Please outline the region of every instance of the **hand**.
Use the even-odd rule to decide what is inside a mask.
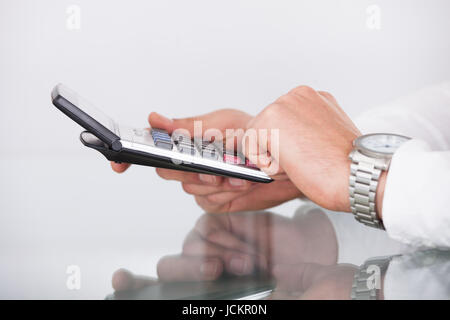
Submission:
[[[350,264],[344,264],[325,266],[319,264],[309,263],[294,265],[279,265],[275,266],[272,273],[276,280],[277,286],[274,291],[268,299],[275,300],[292,300],[296,299],[307,300],[346,300],[350,299],[354,275],[358,271],[358,267]],[[157,284],[159,280],[148,277],[135,275],[129,271],[124,269],[120,269],[113,274],[112,280],[112,284],[115,291],[135,290],[147,286]],[[194,269],[177,275],[193,273],[199,272]],[[379,299],[385,299],[381,290]],[[179,278],[171,276],[170,280]],[[203,275],[197,278],[204,279]],[[192,279],[191,275],[188,279]]]
[[[260,272],[270,274],[274,265],[283,264],[315,263],[323,265],[335,264],[337,260],[337,242],[333,227],[327,216],[319,208],[314,208],[305,213],[298,213],[291,218],[284,217],[267,212],[244,212],[218,215],[212,214],[205,214],[199,218],[195,226],[185,239],[181,255],[167,256],[159,261],[157,270],[159,278],[164,281],[188,281],[211,280],[217,279],[224,273],[240,276]]]
[[[155,169],[159,176],[167,180],[181,181],[184,191],[194,196],[197,203],[204,211],[216,213],[258,210],[269,208],[295,198],[302,197],[301,193],[293,183],[284,175],[277,176],[278,180],[268,184],[256,183],[234,178],[226,178],[219,176],[186,172],[160,168]],[[244,129],[252,117],[244,112],[231,109],[224,109],[198,117],[170,120],[156,113],[149,114],[149,122],[152,127],[164,129],[170,133],[179,128],[187,129],[193,138],[194,134],[194,121],[202,121],[202,128],[204,132],[209,129],[218,129],[226,139],[226,129]],[[111,162],[113,170],[120,173],[125,171],[130,165]],[[240,143],[241,136],[231,137]]]
[[[331,265],[337,262],[337,242],[333,227],[328,218],[323,211],[317,208],[311,208],[303,213],[298,212],[291,218],[283,217],[267,212],[250,212],[218,215],[206,214],[200,217],[192,231],[186,237],[181,254],[163,257],[158,263],[157,270],[159,280],[165,282],[188,281],[208,281],[217,279],[224,274],[239,276],[260,272],[270,274],[275,265],[298,265],[304,263],[314,263],[320,265]],[[113,275],[113,287],[117,290],[123,290],[134,289],[154,283],[155,279],[132,275],[130,272],[121,269]]]
[[[348,191],[350,170],[350,161],[347,157],[352,149],[352,141],[361,134],[350,119],[339,106],[334,97],[328,93],[314,90],[305,86],[299,86],[275,101],[248,123],[247,130],[243,140],[244,154],[253,162],[258,164],[262,170],[274,175],[273,168],[280,168],[286,172],[290,179],[306,197],[321,206],[336,211],[350,211]],[[279,129],[279,141],[273,141],[269,132],[267,141],[257,139],[251,133],[261,129]]]
[[[276,280],[277,285],[274,292],[267,298],[273,300],[346,300],[350,299],[354,276],[358,269],[356,266],[348,264],[325,266],[318,264],[305,263],[296,265],[279,265],[275,266],[272,273]],[[148,286],[157,284],[159,280],[149,277],[136,275],[125,269],[119,269],[113,274],[112,281],[112,286],[115,291],[119,291],[136,290]],[[169,269],[172,274],[162,274],[169,277],[168,281],[204,280],[208,280],[205,276],[200,274],[194,267],[187,270],[176,267],[175,270]],[[189,267],[188,262],[181,265],[179,259],[176,263],[180,266]]]
[[[153,278],[151,277],[135,275],[127,270],[122,268],[113,273],[112,280],[112,286],[115,291],[119,291],[136,290],[146,286],[150,286],[158,283],[158,279]]]

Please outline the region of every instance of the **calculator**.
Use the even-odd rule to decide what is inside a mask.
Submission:
[[[267,174],[260,170],[240,153],[233,150],[227,150],[223,141],[207,141],[200,139],[193,139],[187,135],[176,131],[172,134],[159,128],[151,128],[138,129],[120,125],[65,85],[59,84],[53,88],[51,95],[52,103],[62,112],[85,129],[80,135],[81,142],[86,146],[100,152],[110,161],[178,170],[224,176],[243,179],[255,182],[267,183],[273,181]]]

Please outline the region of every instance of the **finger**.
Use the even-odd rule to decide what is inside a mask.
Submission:
[[[247,190],[251,187],[251,183],[244,180],[238,179],[225,179],[225,183],[218,186],[214,186],[199,184],[194,184],[182,182],[182,186],[184,191],[189,194],[202,196],[209,195],[229,191],[234,191],[238,190],[243,191]],[[233,180],[231,182],[228,180]]]
[[[257,256],[237,251],[220,246],[200,238],[198,235],[193,234],[191,237],[187,238],[183,246],[183,256],[210,258],[213,257],[220,258],[224,265],[226,271],[231,274],[238,275],[248,275],[255,271],[258,266],[263,270],[267,270],[267,266],[264,260]]]
[[[292,293],[302,292],[308,288],[304,282],[305,270],[310,267],[306,264],[292,265],[285,265],[279,264],[274,266],[272,270],[272,274],[275,278],[277,282],[277,288],[281,291]]]
[[[244,242],[235,235],[225,230],[216,230],[207,234],[204,238],[207,241],[224,248],[238,252],[240,252],[254,256],[258,255],[256,248],[252,244]]]
[[[208,174],[198,174],[198,178],[202,183],[215,186],[218,186],[222,184],[224,178],[220,176]]]
[[[151,113],[149,117],[149,122],[152,127],[165,129],[170,133],[174,130],[180,128],[186,129],[194,137],[194,125],[196,121],[201,121],[201,135],[205,130],[216,129],[221,133],[223,139],[223,131],[227,129],[238,128],[245,128],[246,124],[252,117],[246,113],[241,111],[229,109],[222,109],[206,114],[194,117],[178,119],[169,119],[155,112]],[[209,135],[214,135],[211,131]]]
[[[209,258],[201,257],[191,257],[179,255],[169,256],[164,257],[158,262],[157,269],[157,274],[161,281],[169,282],[186,281],[205,281],[218,279],[223,272],[223,264],[221,260],[213,257]]]
[[[111,161],[111,166],[114,172],[121,173],[127,170],[130,166],[130,164],[126,163],[119,163]]]
[[[203,196],[195,196],[195,199],[198,205],[203,208],[206,212],[211,213],[218,213],[227,212],[231,205],[231,202],[238,197],[244,196],[252,189],[245,191],[229,191],[212,194]]]
[[[242,140],[242,151],[246,158],[264,172],[271,176],[276,176],[281,175],[284,173],[282,169],[279,165],[276,159],[272,156],[271,151],[276,155],[278,149],[279,151],[278,139],[278,132],[274,131],[270,133],[272,139],[269,139],[267,131],[262,130],[257,130],[253,128],[248,128]]]
[[[169,132],[170,134],[174,129],[174,125],[173,120],[166,117],[155,112],[153,112],[148,116],[148,121],[151,127],[156,128],[163,129]]]
[[[250,207],[254,210],[260,210],[270,208],[281,203],[278,199],[283,199],[286,201],[301,197],[302,193],[288,180],[283,180],[268,184],[261,184],[255,185],[247,192],[231,200],[231,202],[228,208],[228,212],[238,212],[246,210]],[[261,196],[261,192],[272,195],[271,197],[265,198]]]
[[[230,213],[244,211],[251,207],[254,210],[259,210],[271,207],[280,203],[280,200],[266,199],[262,198],[260,193],[258,192],[260,188],[268,186],[264,185],[252,185],[248,190],[237,192],[227,191],[229,192],[220,192],[216,194],[200,195],[194,194],[196,203],[207,213]],[[301,197],[302,193],[296,188],[291,186],[290,180],[285,180],[276,182],[286,186],[285,193],[282,192],[282,188],[278,189],[276,185],[272,188],[267,188],[267,192],[283,193],[283,199],[286,199],[284,197],[289,200],[296,198]]]
[[[252,244],[243,241],[229,230],[231,229],[230,219],[225,215],[218,216],[213,214],[204,214],[197,222],[194,228],[194,231],[188,235],[185,241],[186,246],[190,242],[194,242],[204,240],[228,249],[253,255],[257,255],[257,252]],[[225,219],[221,218],[225,216]]]
[[[156,172],[158,176],[166,180],[173,180],[182,182],[193,183],[200,183],[200,181],[198,177],[198,174],[190,172],[174,170],[170,169],[162,168],[156,168]]]
[[[317,91],[318,94],[327,100],[331,103],[335,105],[338,105],[338,103],[334,96],[328,92],[324,91]]]
[[[246,190],[250,188],[251,186],[255,184],[247,180],[236,178],[228,178],[224,181],[227,183],[223,184],[229,188],[225,188],[226,191],[232,191],[238,189],[242,190]]]
[[[195,201],[199,207],[200,206],[206,213],[227,213],[230,206],[230,203],[226,204],[214,204],[210,202],[206,199],[206,196],[194,196]]]
[[[119,291],[132,290],[141,288],[145,286],[156,284],[158,281],[154,278],[142,276],[137,276],[125,269],[119,269],[113,274],[112,279],[112,286],[115,291]]]
[[[328,104],[329,106],[341,114],[342,116],[347,117],[346,113],[345,112],[339,105],[337,101],[334,96],[327,92],[323,91],[318,91],[319,96],[323,98]]]
[[[275,174],[270,176],[273,180],[282,181],[290,181],[290,179],[288,175],[286,174],[282,168],[281,167],[279,172]]]
[[[222,182],[222,177],[213,175],[200,174],[189,172],[169,169],[161,168],[156,168],[156,173],[162,178],[166,180],[172,180],[179,181],[184,183],[193,184],[206,184],[214,186],[220,185]]]
[[[272,270],[272,275],[277,279],[277,287],[288,292],[302,292],[307,290],[314,285],[324,279],[338,273],[349,269],[350,273],[354,270],[345,265],[341,265],[325,266],[314,263],[302,263],[304,264],[290,265],[284,265],[280,264],[275,266]]]

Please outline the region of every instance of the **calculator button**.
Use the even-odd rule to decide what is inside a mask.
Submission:
[[[213,144],[215,148],[218,153],[218,155],[222,160],[223,158],[224,151],[225,149],[222,141],[218,141],[220,142],[214,142]]]
[[[202,141],[201,144],[201,146],[198,146],[198,150],[200,151],[203,158],[211,159],[214,160],[218,160],[219,156],[219,153],[214,144],[209,141]]]
[[[202,157],[206,159],[217,160],[218,160],[219,156],[217,153],[214,153],[202,152]]]
[[[170,137],[166,130],[152,128],[151,131],[152,136],[157,136],[167,138],[171,139],[170,138]]]
[[[157,133],[155,132],[166,134],[168,135],[167,131],[163,129],[157,128],[152,128],[152,132],[153,132]]]
[[[151,136],[155,139],[157,139],[167,141],[171,141],[170,136],[166,135],[154,134]]]
[[[164,130],[155,128],[152,128],[150,133],[153,139],[155,146],[166,149],[171,150],[172,150],[173,146],[173,144],[169,134]]]
[[[190,144],[182,143],[178,143],[177,146],[180,153],[186,154],[195,155],[195,149],[193,144],[192,143]]]
[[[227,153],[226,152],[223,156],[223,158],[224,162],[232,164],[242,164],[242,160],[241,159],[238,155]]]
[[[214,149],[202,149],[202,157],[214,160],[217,160],[219,156],[218,152]]]
[[[257,166],[257,165],[254,164],[247,159],[245,161],[245,166],[250,167],[248,168],[259,169]]]
[[[188,136],[181,134],[175,134],[171,136],[175,144],[191,144],[192,142],[189,136]]]
[[[164,141],[160,140],[154,140],[155,147],[156,145],[157,147],[169,150],[172,150],[173,146],[171,142]]]
[[[184,154],[195,155],[196,153],[196,149],[194,143],[190,138],[189,136],[181,134],[173,134],[172,137],[173,141],[177,148],[179,152]]]

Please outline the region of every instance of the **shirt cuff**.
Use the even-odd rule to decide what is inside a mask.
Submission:
[[[450,247],[450,219],[448,214],[447,193],[450,187],[450,153],[442,152],[432,152],[428,144],[421,140],[413,139],[403,144],[394,155],[392,159],[386,182],[383,201],[383,222],[389,236],[404,243],[418,247]]]

